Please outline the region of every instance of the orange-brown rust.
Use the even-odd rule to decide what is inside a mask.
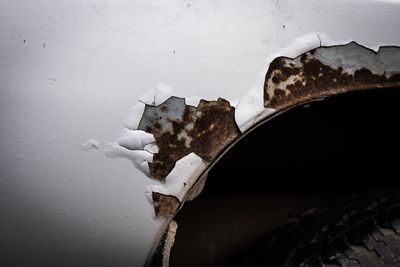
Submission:
[[[201,100],[196,111],[196,119],[193,130],[189,133],[192,139],[190,146],[194,148],[195,153],[206,161],[211,162],[225,146],[233,141],[240,133],[234,118],[234,108],[230,106],[229,102],[221,98],[216,101],[209,101]]]
[[[385,73],[381,75],[374,74],[366,66],[356,70],[352,73],[345,72],[342,67],[334,68],[323,63],[314,56],[315,49],[301,55],[297,60],[284,57],[279,57],[272,61],[267,72],[264,87],[264,106],[268,108],[273,108],[278,110],[282,110],[293,105],[309,101],[313,99],[351,91],[375,88],[384,87],[392,87],[400,85],[400,74],[393,74],[388,77]]]
[[[176,161],[193,152],[206,161],[211,162],[225,146],[231,142],[241,133],[236,123],[234,117],[234,108],[230,106],[229,102],[221,98],[216,101],[211,101],[201,100],[197,107],[189,106],[185,104],[183,99],[172,97],[158,107],[147,106],[148,111],[143,115],[147,117],[140,122],[139,129],[153,134],[160,151],[153,155],[153,163],[149,163],[150,173],[152,177],[162,180],[171,172],[175,165]],[[183,109],[178,118],[169,115],[176,107],[176,102],[179,102],[179,106],[184,105]],[[165,127],[161,124],[162,116],[167,116],[166,120],[171,127]]]
[[[154,192],[152,192],[152,197],[154,205],[155,215],[158,217],[170,217],[173,215],[180,205],[180,201],[175,197],[170,195],[165,195],[160,193]]]

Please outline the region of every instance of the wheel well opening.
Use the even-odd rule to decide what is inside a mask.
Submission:
[[[179,226],[171,256],[171,266],[223,266],[231,264],[232,255],[239,253],[260,236],[282,223],[289,217],[326,202],[334,201],[352,193],[396,187],[400,187],[398,156],[400,131],[398,126],[400,111],[397,107],[400,96],[399,87],[350,93],[333,97],[288,111],[260,126],[233,146],[210,171],[205,188],[198,198],[185,204],[175,218]]]

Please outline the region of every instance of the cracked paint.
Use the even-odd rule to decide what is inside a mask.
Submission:
[[[377,53],[354,42],[348,44],[328,47],[320,47],[309,51],[295,58],[279,57],[275,59],[271,62],[265,79],[264,92],[264,106],[267,108],[273,108],[279,110],[283,110],[291,106],[295,105],[323,97],[346,92],[360,90],[387,87],[394,87],[400,85],[400,49],[397,47],[381,47]]]

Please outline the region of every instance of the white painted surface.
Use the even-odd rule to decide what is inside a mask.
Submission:
[[[170,84],[177,96],[183,97],[199,96],[209,100],[223,97],[235,104],[257,84],[269,61],[276,55],[296,56],[304,50],[319,45],[339,44],[353,40],[374,49],[386,44],[400,44],[400,3],[396,1],[334,0],[328,1],[306,0],[265,0],[243,1],[237,0],[175,1],[147,0],[127,1],[50,0],[22,1],[0,1],[0,152],[0,207],[2,216],[0,229],[1,243],[0,255],[3,259],[39,263],[57,261],[57,266],[139,266],[143,264],[163,223],[154,219],[153,208],[144,195],[149,185],[160,185],[155,181],[150,180],[128,160],[110,159],[105,156],[102,149],[82,151],[81,146],[89,139],[97,140],[101,146],[117,138],[124,123],[135,128],[141,113],[126,121],[126,115],[141,96],[152,90],[155,83]],[[250,95],[248,108],[243,108],[242,124],[250,123],[260,106],[255,107],[256,112],[249,110],[252,101],[259,101]],[[142,109],[143,105],[135,108],[133,114]]]
[[[203,160],[199,156],[194,153],[190,153],[176,162],[174,169],[171,171],[165,179],[165,183],[161,185],[150,186],[149,189],[152,192],[157,192],[166,195],[171,195],[176,197],[182,202],[184,198],[188,192],[192,187],[207,166]]]
[[[139,130],[131,130],[124,128],[121,134],[117,140],[120,145],[128,149],[133,150],[142,150],[148,145],[156,142],[153,135],[149,133]]]

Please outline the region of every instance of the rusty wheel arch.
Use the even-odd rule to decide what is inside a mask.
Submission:
[[[316,101],[320,101],[328,97],[349,92],[383,88],[389,88],[400,87],[400,47],[394,46],[383,46],[376,52],[355,42],[351,42],[345,45],[329,46],[321,46],[306,52],[294,58],[284,57],[278,57],[271,61],[265,77],[264,88],[264,108],[276,109],[274,113],[255,119],[255,123],[243,133],[237,132],[224,142],[220,143],[216,152],[207,159],[207,166],[197,178],[190,189],[179,203],[174,203],[174,210],[169,214],[163,214],[166,221],[166,226],[172,222],[175,215],[182,207],[186,201],[190,201],[200,193],[205,183],[209,171],[224,155],[227,151],[243,138],[263,124],[289,110]],[[201,100],[213,107],[221,101],[228,112],[232,112],[233,107],[229,108],[229,102],[220,98],[218,101],[210,102]],[[162,253],[164,240],[160,240],[158,251]],[[162,203],[155,203],[158,210]],[[236,125],[230,127],[234,129],[238,129]],[[209,127],[202,125],[203,129]]]
[[[265,108],[274,108],[276,112],[259,120],[250,128],[236,137],[233,141],[227,144],[214,159],[195,183],[183,201],[190,200],[195,196],[199,194],[198,189],[203,187],[209,171],[224,155],[227,151],[243,138],[263,124],[287,111],[302,105],[317,101],[321,101],[325,98],[336,95],[350,92],[375,89],[400,87],[400,47],[394,46],[381,46],[377,52],[359,44],[353,41],[347,44],[335,46],[321,46],[306,52],[294,58],[282,57],[278,57],[271,61],[265,77],[264,88],[264,104]],[[341,65],[336,69],[321,62],[313,57],[318,51],[325,50],[338,49],[342,51],[346,51],[346,49],[355,50],[352,54],[368,55],[377,58],[370,61],[380,65],[380,66],[363,66],[359,63],[357,64],[362,67],[352,69],[348,67],[347,72]],[[293,84],[289,84],[287,90],[293,90],[293,95],[288,94],[285,98],[280,97],[274,103],[267,93],[269,81],[274,80],[275,85],[280,83],[273,74],[276,71],[285,66],[285,61],[288,61],[287,73],[293,73],[304,77],[294,77]],[[303,63],[306,71],[302,71],[295,65],[288,63],[299,60]],[[280,81],[286,81],[291,78],[288,74],[284,80],[280,74]],[[393,55],[392,62],[385,57]],[[298,69],[290,72],[290,68]],[[354,71],[351,76],[348,71]],[[272,89],[280,90],[278,86]],[[382,56],[382,53],[390,54]],[[383,56],[383,60],[378,59]],[[311,65],[306,65],[307,61]],[[180,206],[177,211],[182,207]]]

